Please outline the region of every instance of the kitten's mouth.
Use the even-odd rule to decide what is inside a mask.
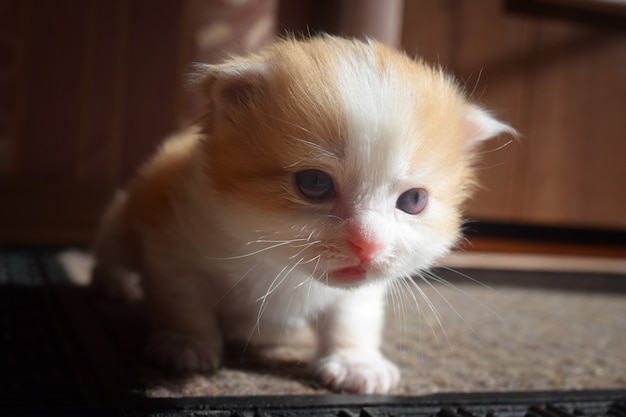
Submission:
[[[365,268],[358,266],[354,266],[352,267],[348,267],[335,271],[331,273],[332,277],[340,281],[348,282],[352,282],[364,280],[367,274],[367,270]]]

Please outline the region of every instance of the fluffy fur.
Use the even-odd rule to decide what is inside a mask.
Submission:
[[[460,209],[474,182],[472,167],[477,142],[512,129],[466,100],[454,81],[440,71],[372,41],[364,42],[327,37],[303,41],[281,40],[255,55],[235,58],[221,65],[202,67],[199,85],[209,102],[205,114],[197,125],[167,140],[126,189],[117,196],[107,212],[95,246],[94,284],[109,293],[133,299],[144,297],[155,327],[147,352],[162,365],[175,369],[206,371],[219,367],[225,342],[243,342],[251,348],[275,344],[310,321],[318,335],[317,377],[329,388],[351,392],[386,393],[399,381],[399,370],[379,352],[386,287],[429,267],[458,240],[461,218]],[[302,190],[302,179],[295,174],[306,171],[317,173],[307,186],[315,188],[330,178],[333,190],[322,198],[313,198]],[[422,190],[405,200],[400,197],[408,190]],[[418,212],[410,214],[402,201]]]

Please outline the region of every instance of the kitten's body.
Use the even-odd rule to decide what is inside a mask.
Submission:
[[[326,37],[305,42],[281,41],[253,56],[206,68],[202,86],[209,100],[208,111],[197,126],[170,139],[110,207],[95,246],[94,284],[130,298],[146,297],[156,331],[147,349],[161,364],[179,369],[209,370],[219,366],[225,341],[237,341],[253,346],[274,344],[307,321],[316,321],[319,357],[316,370],[322,382],[334,389],[361,392],[387,392],[399,379],[399,370],[379,353],[385,290],[396,279],[409,279],[414,272],[428,267],[458,239],[461,205],[472,183],[472,151],[476,142],[510,129],[466,101],[453,82],[438,71],[373,42],[367,44]]]

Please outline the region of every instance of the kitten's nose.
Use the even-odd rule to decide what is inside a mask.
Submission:
[[[384,246],[382,242],[379,241],[375,238],[366,236],[361,232],[355,231],[357,232],[350,232],[349,235],[348,242],[351,247],[362,263],[366,263],[372,260],[380,253]]]

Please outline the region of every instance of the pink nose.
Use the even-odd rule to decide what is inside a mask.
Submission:
[[[360,232],[352,231],[349,235],[348,242],[361,262],[364,263],[369,262],[376,257],[384,247],[383,243],[373,238],[365,236]]]

